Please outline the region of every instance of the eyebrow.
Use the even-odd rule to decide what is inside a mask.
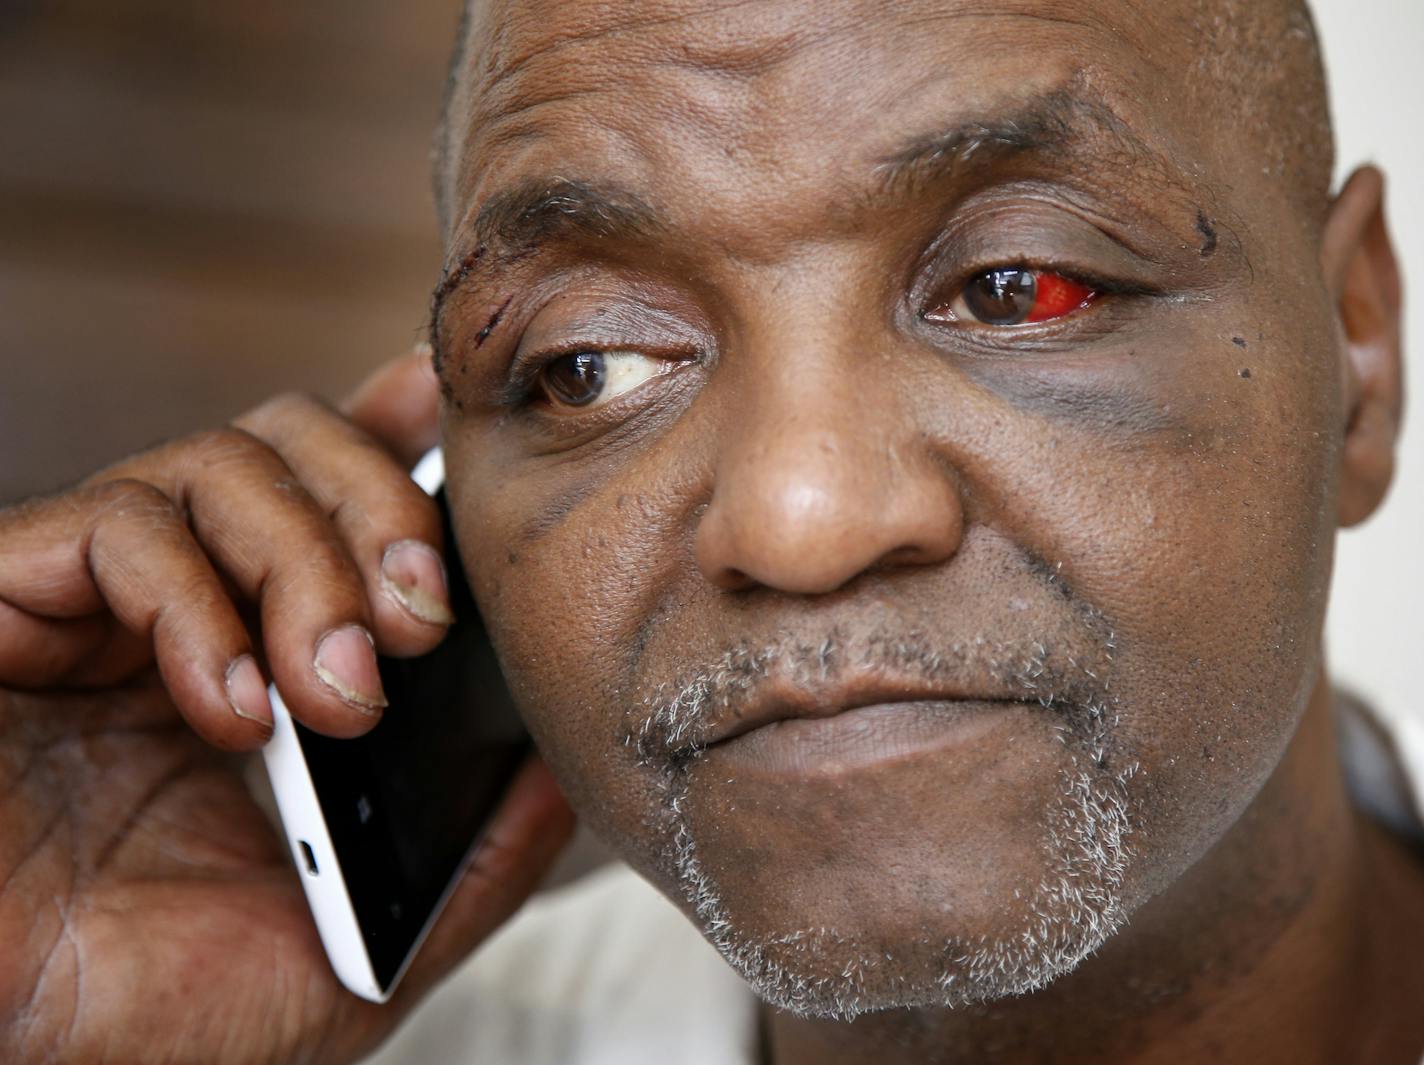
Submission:
[[[545,243],[585,238],[616,240],[647,239],[666,228],[656,210],[631,190],[609,183],[558,178],[527,181],[493,194],[480,208],[473,225],[474,248],[459,260],[448,265],[433,293],[430,320],[432,336],[436,333],[445,300],[477,270],[496,270],[532,253]]]
[[[1150,167],[1154,176],[1185,195],[1192,190],[1184,174],[1165,154],[1142,137],[1100,97],[1065,87],[1043,92],[1012,112],[984,120],[972,120],[910,138],[903,146],[882,158],[875,170],[878,193],[904,196],[957,174],[962,167],[999,161],[1021,155],[1080,157],[1096,144],[1110,143],[1114,154],[1131,160],[1134,168]]]
[[[1193,194],[1184,174],[1160,151],[1133,130],[1104,100],[1067,87],[1040,93],[1012,112],[987,118],[975,118],[912,137],[875,163],[872,173],[872,195],[884,198],[909,198],[934,185],[961,177],[965,168],[986,166],[1022,155],[1079,158],[1095,143],[1108,142],[1114,155],[1130,160],[1133,172],[1150,171],[1159,184],[1190,198]],[[495,272],[549,244],[590,238],[623,241],[652,238],[668,228],[656,209],[632,190],[615,183],[565,178],[530,179],[493,194],[481,207],[473,224],[473,249],[447,266],[433,293],[429,322],[432,346],[439,352],[439,322],[445,301],[475,272]]]

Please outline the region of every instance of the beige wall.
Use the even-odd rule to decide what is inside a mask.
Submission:
[[[1406,341],[1415,340],[1406,358],[1415,384],[1424,379],[1424,168],[1424,122],[1419,118],[1424,97],[1424,3],[1419,0],[1314,0],[1331,74],[1342,179],[1360,161],[1379,162],[1390,176],[1389,209],[1398,250],[1404,262],[1408,313]],[[1411,717],[1424,730],[1424,485],[1424,398],[1416,388],[1413,415],[1407,420],[1396,485],[1383,511],[1365,526],[1341,535],[1328,636],[1337,676],[1391,715]]]

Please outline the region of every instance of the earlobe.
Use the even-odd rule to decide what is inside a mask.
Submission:
[[[1321,242],[1322,271],[1336,308],[1342,332],[1345,409],[1341,455],[1339,525],[1355,525],[1369,517],[1384,499],[1392,479],[1402,411],[1402,285],[1384,214],[1384,181],[1378,169],[1366,166],[1353,174],[1332,205]]]

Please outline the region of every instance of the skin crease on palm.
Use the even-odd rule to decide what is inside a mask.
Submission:
[[[1418,999],[1424,876],[1349,808],[1337,769],[1321,638],[1335,529],[1362,520],[1384,497],[1398,412],[1397,284],[1372,171],[1329,199],[1330,147],[1309,22],[1296,5],[1213,2],[600,3],[491,1],[470,11],[449,108],[441,182],[449,259],[434,321],[456,528],[467,568],[538,743],[580,815],[688,913],[778,1009],[764,1015],[775,1062],[1413,1060],[1424,1034],[1408,1003]],[[855,765],[806,741],[795,772],[749,745],[708,743],[751,706],[915,700],[993,698],[921,743],[915,713],[867,723]],[[1020,265],[1081,279],[1100,295],[1057,321],[1005,329],[934,315],[977,272]],[[539,368],[588,349],[615,354],[635,382],[600,404],[558,407]]]

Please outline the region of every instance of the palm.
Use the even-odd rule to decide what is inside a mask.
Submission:
[[[212,1063],[348,1059],[379,1036],[388,1014],[341,991],[324,957],[295,875],[266,817],[249,796],[235,761],[202,743],[178,716],[156,679],[101,694],[0,694],[0,822],[7,826],[0,856],[0,942],[17,945],[0,970],[0,1016],[13,1018],[6,1040],[23,1060],[48,1059],[60,1047],[65,1061],[198,1061]]]

